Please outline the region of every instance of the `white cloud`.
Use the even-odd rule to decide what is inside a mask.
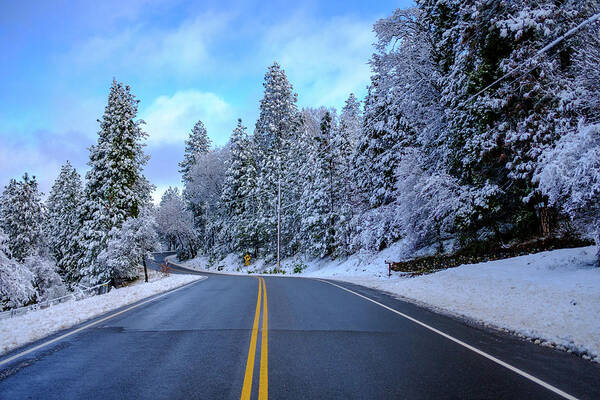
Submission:
[[[185,20],[175,27],[151,27],[141,24],[133,25],[112,35],[94,36],[87,39],[72,49],[66,56],[65,63],[69,65],[74,62],[80,67],[90,66],[110,65],[112,70],[120,70],[124,68],[134,72],[142,71],[146,73],[163,75],[167,72],[192,76],[200,71],[205,71],[215,66],[215,58],[210,55],[210,47],[217,42],[222,33],[226,30],[231,19],[230,15],[224,14],[205,13]]]
[[[153,147],[162,143],[181,143],[188,138],[190,131],[198,120],[202,120],[206,127],[210,138],[213,140],[213,144],[222,145],[226,143],[235,124],[235,117],[232,107],[222,98],[212,93],[195,90],[178,91],[173,96],[161,96],[155,99],[152,104],[140,113],[140,117],[146,122],[145,130],[149,135],[148,143]]]
[[[370,68],[367,63],[373,52],[372,43],[376,40],[372,28],[373,21],[346,17],[337,17],[324,21],[315,20],[304,15],[297,15],[279,25],[273,27],[266,32],[261,57],[277,60],[285,69],[289,78],[298,92],[301,104],[315,106],[341,106],[351,91],[362,95],[370,79]]]

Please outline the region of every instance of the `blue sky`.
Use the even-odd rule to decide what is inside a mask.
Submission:
[[[390,15],[395,8],[410,6],[411,1],[312,1],[304,2],[270,1],[242,2],[229,0],[190,2],[171,0],[109,0],[90,2],[36,0],[28,2],[4,2],[0,16],[0,70],[3,80],[0,96],[0,186],[26,172],[37,176],[42,190],[47,193],[62,164],[69,159],[82,174],[87,169],[88,147],[96,141],[98,119],[102,116],[112,77],[129,84],[140,101],[139,116],[147,122],[146,129],[149,135],[147,151],[151,156],[145,175],[158,187],[157,198],[166,186],[180,184],[177,164],[183,156],[184,142],[197,119],[204,120],[213,143],[220,145],[226,144],[238,116],[252,129],[257,116],[264,72],[276,60],[283,66],[298,95],[300,106],[341,106],[350,91],[362,98],[370,75],[368,64],[374,38],[372,26],[377,19]]]

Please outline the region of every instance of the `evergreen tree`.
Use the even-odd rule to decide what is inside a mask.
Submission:
[[[198,186],[198,181],[197,177],[198,173],[202,168],[201,164],[206,164],[206,160],[210,152],[211,142],[206,129],[202,121],[198,121],[195,125],[190,133],[189,138],[185,143],[184,159],[179,164],[183,182],[185,187],[183,193],[184,198],[193,215],[194,221],[194,227],[198,237],[195,243],[201,243],[205,237],[210,223],[208,216],[207,204],[203,201],[203,197],[199,193],[195,192],[192,186]],[[193,182],[195,178],[196,182]]]
[[[358,184],[363,191],[363,195],[372,208],[391,203],[394,199],[394,194],[396,187],[396,177],[395,172],[399,162],[402,148],[410,145],[414,139],[415,134],[403,114],[403,110],[398,107],[387,94],[382,85],[383,80],[381,76],[376,75],[372,77],[372,82],[365,100],[365,108],[362,137],[359,139],[354,160],[354,169],[357,174]]]
[[[211,145],[211,141],[208,136],[207,131],[202,121],[198,121],[193,128],[189,136],[189,139],[185,141],[185,148],[184,159],[179,164],[180,170],[178,171],[182,174],[182,178],[185,184],[190,181],[190,172],[197,163],[199,155],[206,154],[209,152]]]
[[[336,222],[335,231],[335,247],[338,254],[350,254],[351,232],[350,222],[358,210],[359,202],[358,198],[359,194],[353,170],[352,158],[355,151],[356,143],[361,131],[362,117],[359,103],[355,96],[351,93],[341,111],[338,127],[335,131],[335,135],[332,142],[336,160],[335,164],[336,174],[339,180],[339,188],[338,186],[340,201],[339,208],[339,217]]]
[[[44,235],[43,229],[45,216],[45,210],[35,177],[31,178],[25,173],[22,181],[11,180],[4,190],[0,199],[0,227],[8,237],[7,245],[13,259],[21,263],[29,256],[43,254],[45,250]]]
[[[312,161],[315,151],[316,139],[320,134],[320,124],[323,117],[328,110],[323,107],[318,108],[304,108],[300,114],[300,120],[294,140],[290,143],[286,177],[283,187],[282,238],[282,247],[284,255],[293,255],[301,251],[307,251],[310,242],[309,233],[305,228],[303,221],[308,204],[308,194],[311,189],[312,181]]]
[[[598,257],[600,258],[600,188],[600,124],[589,125],[581,124],[578,129],[562,136],[553,149],[545,152],[541,160],[541,167],[534,178],[539,185],[540,189],[548,198],[551,205],[556,205],[574,221],[584,233],[593,235],[599,248]]]
[[[444,90],[441,101],[447,108],[448,134],[452,156],[449,164],[450,172],[461,180],[461,184],[475,187],[473,194],[482,195],[472,202],[484,205],[468,220],[463,230],[475,241],[482,231],[491,231],[495,240],[511,239],[516,235],[525,237],[538,231],[546,235],[552,230],[545,201],[532,180],[533,173],[538,168],[540,155],[547,149],[552,147],[563,131],[571,129],[576,123],[564,105],[564,94],[572,91],[569,87],[573,79],[566,74],[570,68],[573,43],[566,41],[553,51],[537,55],[538,51],[590,13],[590,2],[569,1],[563,2],[548,1],[532,2],[524,0],[508,2],[443,2],[451,5],[452,13],[445,15],[445,19],[454,18],[454,24],[444,24],[442,36],[447,45],[448,69],[441,80]],[[441,17],[435,7],[429,7],[424,11],[437,25]],[[486,186],[495,194],[490,196]]]
[[[232,134],[229,146],[231,154],[227,167],[221,200],[226,218],[226,224],[231,242],[231,249],[235,251],[250,252],[254,253],[257,247],[256,238],[256,233],[254,229],[255,209],[256,171],[253,148],[245,127],[239,118],[238,123]]]
[[[106,108],[100,124],[98,143],[90,148],[90,160],[88,164],[91,168],[86,175],[85,201],[82,208],[82,227],[79,238],[83,253],[79,261],[80,274],[90,283],[97,283],[118,278],[117,271],[113,271],[111,267],[98,262],[97,257],[106,246],[113,232],[118,232],[126,218],[137,217],[141,209],[149,204],[152,187],[142,173],[148,159],[143,150],[143,141],[147,135],[141,128],[142,121],[135,119],[139,102],[130,91],[130,87],[113,80]]]
[[[81,177],[68,161],[61,168],[60,174],[53,185],[46,203],[48,213],[47,234],[50,251],[56,262],[59,273],[70,284],[79,281],[78,258],[80,251],[76,239],[81,228],[80,208],[83,203],[83,191]]]
[[[290,184],[286,179],[288,172],[288,159],[290,155],[290,144],[293,140],[298,127],[297,95],[293,92],[293,88],[278,63],[274,63],[268,70],[265,76],[264,87],[264,96],[260,104],[260,114],[255,127],[254,139],[256,148],[257,174],[257,219],[256,224],[258,241],[270,251],[274,250],[277,245],[277,202],[280,183],[283,193]]]
[[[320,135],[315,138],[315,150],[310,161],[311,168],[310,189],[305,191],[308,198],[306,202],[307,206],[305,210],[304,225],[310,240],[308,247],[311,253],[322,257],[334,254],[335,250],[335,226],[338,220],[339,195],[341,187],[338,179],[333,144],[333,134],[334,126],[330,112],[326,112],[321,122]]]

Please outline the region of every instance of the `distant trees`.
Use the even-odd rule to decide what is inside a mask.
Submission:
[[[45,239],[43,228],[46,211],[38,189],[38,184],[35,177],[30,177],[26,172],[20,182],[13,178],[5,188],[0,199],[0,227],[7,236],[7,246],[12,258],[21,263],[29,256],[37,255],[44,251]]]
[[[593,176],[594,129],[577,127],[592,126],[600,104],[595,97],[600,83],[595,65],[599,59],[598,24],[591,24],[585,32],[565,39],[550,51],[539,53],[543,47],[598,10],[593,1],[577,2],[478,1],[470,2],[418,0],[415,8],[399,10],[375,23],[375,52],[370,61],[372,76],[363,104],[351,94],[339,115],[334,109],[312,108],[297,110],[295,93],[282,68],[276,62],[266,72],[259,116],[253,136],[248,136],[239,121],[228,146],[230,158],[222,168],[211,158],[196,158],[203,177],[224,175],[220,188],[195,190],[205,196],[221,192],[206,223],[214,227],[199,236],[210,254],[253,251],[255,255],[274,255],[277,245],[277,217],[281,218],[281,250],[284,255],[303,253],[336,258],[362,249],[379,250],[402,239],[406,255],[421,249],[443,252],[464,248],[483,249],[530,237],[553,235],[565,214],[580,218],[583,214],[573,212],[577,200],[593,215],[598,215],[591,203],[594,191],[581,195]],[[575,168],[576,157],[585,142],[585,159]],[[559,174],[557,165],[572,165],[569,173]],[[281,192],[281,210],[277,202]]]
[[[169,250],[174,250],[178,252],[178,256],[182,259],[192,258],[196,256],[199,248],[198,238],[194,226],[193,215],[185,201],[177,188],[169,187],[162,196],[160,204],[156,211],[156,219],[159,237]]]

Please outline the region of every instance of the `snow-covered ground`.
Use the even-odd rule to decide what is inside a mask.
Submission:
[[[540,344],[575,352],[600,363],[600,269],[596,265],[596,248],[592,246],[573,249],[564,249],[478,264],[465,265],[431,274],[412,278],[395,273],[391,278],[387,277],[386,259],[394,259],[398,249],[393,247],[376,254],[360,253],[341,261],[319,260],[286,259],[282,264],[288,275],[329,278],[346,281],[390,292],[400,297],[452,314],[458,315],[530,338]],[[248,270],[243,265],[241,257],[229,255],[224,261],[210,265],[211,272],[223,265],[223,272],[248,274]],[[209,265],[207,258],[198,258],[184,263],[189,267],[204,269]],[[273,268],[273,264],[260,261],[250,266],[250,271],[267,272]],[[301,274],[293,274],[293,268],[305,266]]]
[[[86,320],[145,298],[172,289],[201,278],[200,276],[190,275],[172,275],[162,278],[152,273],[151,281],[147,283],[140,282],[120,289],[114,289],[106,294],[92,297],[78,301],[65,302],[42,310],[32,311],[21,316],[0,321],[0,354],[51,334],[78,324]]]

